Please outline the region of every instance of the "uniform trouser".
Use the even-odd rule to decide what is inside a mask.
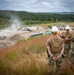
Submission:
[[[71,49],[70,56],[69,59],[70,57],[70,61],[74,66],[74,42],[71,43]]]
[[[47,53],[49,61],[49,65],[51,69],[51,72],[53,70],[54,62],[53,58],[49,55],[48,51],[47,49]],[[60,69],[60,65],[62,62],[62,57],[60,58],[56,61],[57,71]],[[59,54],[54,54],[52,55],[57,56]]]
[[[70,61],[74,66],[74,52],[70,52]]]
[[[68,58],[69,56],[70,48],[71,48],[70,44],[65,44],[64,47],[64,55],[65,53]]]

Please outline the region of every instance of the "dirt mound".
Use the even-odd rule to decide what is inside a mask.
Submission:
[[[9,40],[17,42],[19,40],[23,39],[23,37],[18,34],[15,35],[9,38]]]

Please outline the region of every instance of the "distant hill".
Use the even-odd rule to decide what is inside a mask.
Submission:
[[[3,27],[5,24],[6,26],[10,24],[9,20],[17,19],[17,18],[22,21],[23,24],[29,25],[30,23],[30,25],[33,24],[44,24],[52,22],[74,22],[74,12],[50,12],[44,13],[38,12],[38,13],[23,11],[16,11],[4,10],[0,10],[0,27]]]
[[[35,12],[27,12],[27,11],[10,11],[10,10],[0,10],[0,18],[3,18],[4,19],[6,18],[6,19],[10,19],[13,16],[13,17],[17,17],[17,16],[21,18],[21,20],[40,20],[40,21],[48,21],[48,20],[57,19],[60,20],[62,18],[64,19],[65,18],[65,20],[68,18],[72,19],[74,17],[74,12],[47,12],[47,13],[43,13],[43,12],[42,13],[40,12],[35,13]],[[42,19],[42,18],[45,18],[45,19]],[[59,17],[61,17],[59,18]],[[65,17],[66,17],[66,18]]]
[[[73,15],[74,13],[74,12],[51,12],[51,14],[68,14]]]

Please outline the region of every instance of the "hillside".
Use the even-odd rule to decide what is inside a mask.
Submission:
[[[49,75],[50,69],[50,67],[48,65],[48,60],[46,52],[46,43],[47,39],[52,35],[48,36],[50,35],[41,35],[43,36],[33,37],[31,38],[26,41],[25,40],[19,43],[18,43],[14,46],[4,49],[0,51],[0,75]],[[74,67],[69,64],[68,61],[64,61],[63,59],[63,63],[61,65],[61,70],[59,70],[61,73],[61,75],[73,75],[74,73]]]
[[[74,22],[74,16],[73,12],[60,12],[62,13],[58,12],[54,13],[55,12],[49,13],[37,13],[22,11],[16,11],[4,10],[0,10],[0,28],[2,28],[10,26],[12,21],[16,19],[18,19],[21,23],[21,25],[30,25],[35,24],[33,25],[38,24],[45,24],[53,22]]]
[[[34,12],[26,12],[26,11],[10,11],[10,10],[0,10],[0,18],[3,18],[4,19],[6,18],[6,19],[11,19],[11,18],[13,16],[13,17],[18,17],[21,18],[21,20],[25,21],[24,20],[34,20],[35,21],[36,20],[36,21],[39,20],[39,21],[52,21],[53,18],[53,21],[56,21],[58,19],[58,21],[64,21],[65,20],[65,21],[69,21],[69,20],[74,21],[73,18],[74,18],[74,12],[56,12],[56,13],[52,12],[51,13],[34,13]],[[64,19],[64,20],[63,19]]]

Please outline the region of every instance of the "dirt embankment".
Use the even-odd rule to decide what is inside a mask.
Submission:
[[[19,40],[20,40],[24,38],[18,34],[15,35],[9,38],[9,40],[16,42]]]

